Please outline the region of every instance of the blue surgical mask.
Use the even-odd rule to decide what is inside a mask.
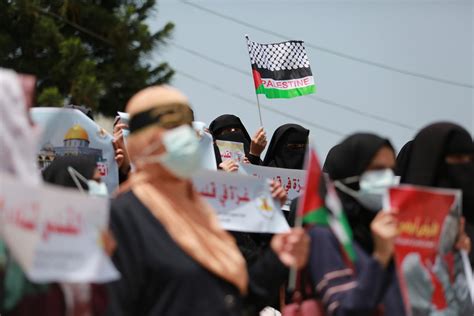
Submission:
[[[162,143],[166,150],[163,154],[144,157],[140,160],[147,163],[159,163],[162,165],[177,177],[185,179],[191,178],[193,174],[194,174],[201,169],[201,147],[197,136],[195,130],[188,125],[184,125],[166,132],[163,136]]]
[[[398,185],[400,178],[395,176],[392,169],[385,169],[381,170],[366,171],[359,177],[354,177],[340,181],[335,181],[335,186],[358,201],[363,206],[367,209],[376,212],[382,209],[383,205],[383,198],[385,194],[390,187]],[[354,190],[345,185],[345,183],[353,182],[359,180],[359,191]]]

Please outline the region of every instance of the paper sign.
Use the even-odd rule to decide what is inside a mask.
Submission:
[[[200,136],[200,144],[201,164],[202,168],[210,170],[217,170],[217,165],[216,158],[214,150],[213,140],[212,135],[209,134],[204,132]]]
[[[239,172],[242,173],[258,177],[260,179],[272,179],[280,184],[285,190],[288,196],[287,201],[283,207],[284,210],[288,211],[291,203],[293,199],[297,198],[302,192],[304,188],[305,178],[306,174],[306,170],[286,169],[283,168],[267,167],[249,164],[241,164],[239,167]]]
[[[38,152],[37,161],[40,168],[44,170],[57,156],[72,155],[88,155],[92,156],[96,159],[98,168],[102,177],[102,181],[106,183],[109,192],[114,192],[118,185],[118,168],[115,159],[115,151],[112,144],[113,137],[88,117],[79,110],[58,108],[32,108],[30,112],[33,121],[41,127],[43,131],[38,146]]]
[[[289,230],[288,224],[280,208],[271,196],[270,187],[267,181],[254,177],[217,171],[203,171],[193,177],[194,186],[216,211],[220,222],[224,229],[234,231],[268,233],[279,233]]]
[[[47,185],[37,186],[24,183],[5,174],[1,174],[0,191],[0,230],[2,237],[13,256],[30,280],[34,282],[108,282],[118,278],[119,274],[102,248],[102,240],[101,235],[108,227],[109,208],[107,199],[87,196],[78,191],[57,186]]]
[[[409,186],[400,186],[389,190],[390,207],[398,209],[399,234],[395,242],[395,260],[402,292],[407,309],[408,315],[473,315],[472,297],[472,278],[467,278],[466,275],[472,275],[470,265],[464,265],[462,253],[453,249],[459,233],[461,191]]]
[[[225,161],[231,159],[237,162],[243,162],[245,155],[244,147],[243,143],[235,142],[228,141],[216,140],[216,145],[218,146],[220,153],[222,161]]]

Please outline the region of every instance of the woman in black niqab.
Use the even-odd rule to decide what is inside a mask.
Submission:
[[[276,129],[273,135],[264,160],[263,165],[265,166],[292,169],[303,169],[306,146],[308,142],[309,131],[301,126],[296,124],[285,124]]]
[[[469,236],[470,240],[474,240],[474,144],[471,136],[465,129],[458,125],[446,122],[438,122],[430,125],[422,129],[416,136],[411,145],[408,157],[397,158],[397,169],[402,177],[402,183],[426,186],[461,189],[462,191],[462,213],[466,220],[465,229],[465,233]],[[471,265],[474,266],[474,252],[470,251],[470,259]]]
[[[474,144],[471,136],[465,129],[458,125],[445,122],[440,122],[428,126],[422,129],[416,136],[412,143],[409,155],[409,162],[403,166],[399,158],[397,164],[402,175],[402,182],[411,184],[427,186],[461,189],[463,193],[463,214],[469,223],[474,224]]]
[[[250,153],[250,149],[252,141],[252,139],[249,134],[239,117],[229,114],[225,114],[218,117],[211,122],[209,126],[209,130],[213,137],[214,141],[217,140],[229,141],[243,143],[245,156],[247,157],[250,163],[258,165],[262,164],[261,158]],[[220,155],[219,148],[214,143],[214,148],[216,156],[216,160],[218,167],[222,161]]]

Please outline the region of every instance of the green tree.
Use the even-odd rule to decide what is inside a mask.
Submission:
[[[128,99],[138,90],[148,85],[168,82],[173,74],[173,70],[165,63],[153,66],[145,62],[146,57],[153,49],[165,43],[175,26],[169,22],[160,30],[152,34],[145,22],[155,6],[155,0],[0,0],[0,66],[13,69],[19,72],[34,74],[38,79],[37,93],[39,105],[50,106],[59,106],[65,101],[75,104],[90,106],[93,110],[109,115],[115,115],[117,110],[123,110]]]

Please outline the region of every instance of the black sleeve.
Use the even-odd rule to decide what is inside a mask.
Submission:
[[[251,306],[254,313],[258,314],[258,312],[267,306],[273,305],[274,301],[278,297],[278,293],[281,286],[284,285],[288,275],[288,270],[279,259],[277,255],[273,252],[271,248],[267,248],[259,258],[259,259],[249,266],[249,291],[245,301],[245,306]]]
[[[247,156],[247,157],[251,164],[256,165],[262,165],[263,162],[262,161],[259,156],[255,156],[255,155],[249,153]]]
[[[118,200],[112,201],[110,216],[110,227],[117,243],[117,247],[112,258],[114,264],[119,271],[121,275],[120,279],[114,282],[108,284],[108,305],[107,314],[112,316],[129,315],[134,315],[139,308],[139,297],[144,279],[143,274],[143,269],[140,269],[140,260],[141,256],[136,235],[133,231],[135,229],[135,224],[130,214],[132,210],[127,208],[127,203],[122,198],[120,203]]]
[[[118,167],[119,183],[120,184],[121,184],[127,180],[128,178],[128,176],[130,172],[130,166],[127,171],[128,172],[123,172],[120,167],[119,169]]]

